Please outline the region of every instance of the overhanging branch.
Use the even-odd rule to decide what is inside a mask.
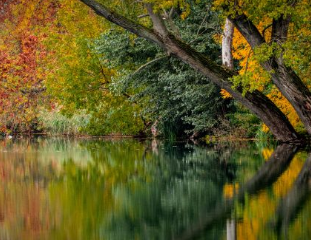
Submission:
[[[162,43],[156,34],[150,29],[127,18],[115,12],[111,9],[93,0],[79,0],[88,6],[95,11],[96,14],[105,18],[111,22],[137,35],[155,43],[161,46],[163,45]]]

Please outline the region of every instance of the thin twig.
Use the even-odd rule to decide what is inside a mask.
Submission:
[[[143,69],[150,65],[151,64],[152,64],[158,61],[168,57],[169,56],[163,56],[152,60],[141,66],[132,74],[130,75],[133,76],[135,75]]]

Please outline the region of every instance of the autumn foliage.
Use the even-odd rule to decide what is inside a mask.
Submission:
[[[0,111],[1,127],[2,131],[9,133],[15,131],[29,131],[36,122],[38,111],[46,102],[44,82],[46,73],[41,61],[47,56],[47,52],[43,42],[47,35],[41,30],[53,22],[57,5],[52,1],[29,1],[17,0],[15,1],[6,1],[3,5],[0,18],[2,26],[0,48],[0,56],[2,64],[0,66],[0,93],[1,97],[0,104]]]
[[[1,0],[0,12],[0,127],[2,132],[9,133],[17,131],[23,132],[35,129],[38,122],[38,116],[42,108],[60,110],[70,116],[81,110],[94,117],[91,122],[103,123],[110,117],[124,122],[121,116],[126,116],[128,122],[132,122],[133,116],[137,116],[138,125],[142,125],[140,107],[129,101],[130,96],[124,96],[117,83],[118,73],[129,69],[109,69],[109,60],[104,60],[97,51],[100,46],[95,40],[108,29],[113,28],[109,23],[83,4],[91,1],[65,0]],[[262,65],[270,59],[281,59],[283,68],[288,66],[296,74],[304,87],[310,85],[310,58],[308,52],[310,48],[310,8],[307,1],[300,1],[293,4],[278,0],[274,2],[248,1],[236,1],[216,0],[212,5],[209,1],[163,0],[145,0],[133,3],[129,0],[98,0],[114,12],[128,18],[134,23],[153,30],[154,20],[148,17],[146,3],[153,6],[151,10],[156,14],[162,15],[167,29],[178,38],[182,39],[195,51],[204,51],[192,41],[188,42],[181,28],[187,28],[186,24],[193,24],[186,21],[198,5],[210,14],[222,20],[229,16],[233,18],[244,14],[260,33],[263,38],[263,43],[256,47],[250,46],[245,36],[236,28],[234,32],[233,43],[233,56],[235,60],[235,70],[239,73],[231,72],[227,76],[225,71],[221,70],[225,78],[227,91],[221,90],[222,95],[227,98],[236,91],[240,99],[250,101],[245,95],[260,95],[269,102],[268,97],[276,106],[273,111],[279,113],[269,116],[284,115],[284,124],[292,127],[287,136],[299,138],[292,126],[299,132],[310,131],[311,121],[301,105],[302,101],[295,103],[289,94],[277,85],[273,71],[279,71],[281,67],[270,71]],[[274,21],[281,19],[291,15],[287,39],[276,42],[271,41]],[[272,118],[262,116],[261,106],[255,103],[242,103],[262,119],[268,120]],[[198,37],[207,18],[201,19],[197,16],[193,21],[199,21]],[[216,22],[210,23],[211,28],[218,28],[221,23]],[[279,124],[265,121],[271,129]],[[174,22],[179,24],[179,29],[173,26]],[[248,106],[258,107],[256,111]],[[269,131],[264,124],[263,131]]]
[[[252,3],[245,1],[238,1],[240,7],[239,11],[246,13],[253,22],[267,43],[271,42],[273,24],[273,20],[282,15],[291,16],[292,23],[289,26],[288,34],[286,42],[279,43],[265,44],[253,50],[250,45],[239,31],[235,27],[233,38],[233,57],[237,62],[236,66],[239,70],[239,75],[232,80],[236,86],[243,85],[244,92],[258,90],[262,92],[272,100],[276,105],[287,117],[296,130],[300,132],[305,131],[303,124],[292,105],[284,96],[276,86],[272,83],[270,74],[260,65],[266,58],[275,55],[282,55],[286,66],[292,67],[301,78],[304,84],[310,87],[310,73],[311,69],[309,56],[310,42],[310,11],[308,1],[293,2],[293,5],[285,4],[281,1],[275,1],[274,3],[253,1]],[[214,4],[215,9],[220,9],[229,2],[222,0],[216,0]],[[224,98],[232,97],[222,88],[221,93]],[[269,131],[267,126],[263,124],[263,131]],[[235,13],[226,10],[225,15]],[[220,40],[221,36],[215,36],[216,39]],[[231,11],[234,9],[231,5]]]

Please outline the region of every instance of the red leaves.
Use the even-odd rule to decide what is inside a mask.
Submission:
[[[10,132],[16,130],[17,127],[19,131],[24,130],[28,131],[30,124],[36,117],[38,102],[43,99],[42,91],[37,91],[38,88],[43,90],[42,81],[43,75],[38,76],[39,66],[37,58],[38,54],[42,56],[47,55],[37,36],[28,32],[26,32],[15,37],[15,41],[19,43],[20,48],[6,51],[0,51],[0,59],[1,63],[0,68],[0,126],[1,130],[6,129],[6,132]]]
[[[0,22],[3,22],[4,20],[9,18],[10,16],[11,18],[10,11],[10,5],[16,3],[16,0],[0,0]]]
[[[35,119],[38,111],[38,107],[45,99],[43,81],[45,77],[45,69],[42,62],[47,56],[47,51],[43,45],[43,41],[49,33],[43,33],[41,29],[55,25],[55,20],[60,4],[58,0],[0,0],[0,98],[0,132],[6,130],[14,131],[17,127],[20,130],[29,130],[30,123]]]

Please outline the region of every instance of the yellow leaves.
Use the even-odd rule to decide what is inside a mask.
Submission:
[[[222,98],[227,99],[232,98],[231,94],[224,89],[221,89],[220,93],[222,97]]]
[[[233,81],[235,87],[238,86],[243,86],[243,95],[248,91],[252,91],[256,90],[263,91],[270,82],[270,78],[268,73],[262,68],[258,62],[254,57],[254,54],[251,48],[245,39],[236,28],[234,31],[232,46],[232,50],[233,58],[239,61],[240,68],[239,75],[232,78],[232,83]]]
[[[260,192],[256,198],[251,198],[249,202],[245,208],[243,212],[243,216],[241,216],[242,221],[237,222],[237,239],[242,240],[246,240],[265,239],[260,237],[261,231],[266,225],[272,214],[275,209],[275,202],[272,201],[267,192]]]
[[[182,20],[186,19],[189,15],[191,10],[190,8],[190,4],[185,0],[151,0],[153,1],[148,0],[144,2],[149,2],[154,4],[154,9],[155,11],[159,11],[163,9],[169,9],[173,7],[177,7],[183,12],[179,15]],[[196,3],[200,1],[195,1]]]
[[[273,87],[269,94],[267,96],[275,103],[277,107],[279,107],[284,114],[285,114],[292,125],[298,132],[302,132],[305,130],[303,125],[298,116],[296,112],[292,106],[288,101],[281,93],[276,87]],[[265,124],[264,126],[263,124],[262,129],[264,132],[268,132],[270,130],[269,129]]]
[[[212,3],[214,3],[214,7],[217,8],[221,6],[228,1],[226,0],[216,0]]]
[[[271,156],[274,150],[269,148],[263,148],[262,150],[262,154],[265,160],[268,160]]]
[[[239,188],[239,184],[237,183],[233,184],[225,184],[223,189],[223,193],[226,198],[232,198],[234,195],[235,194],[237,193]]]
[[[21,0],[19,4],[14,5],[14,6],[12,10],[17,20],[17,24],[15,29],[14,34],[18,34],[23,32],[23,31],[29,27],[29,24],[32,18],[35,13],[35,10],[39,2],[35,1],[27,1],[27,3],[22,0]]]
[[[233,40],[233,58],[239,61],[240,68],[238,76],[233,78],[234,86],[243,86],[243,92],[257,90],[265,92],[270,99],[275,103],[288,118],[291,123],[298,131],[304,131],[303,125],[300,120],[294,109],[282,94],[278,91],[276,87],[271,87],[270,74],[261,67],[259,61],[266,61],[272,54],[278,54],[279,49],[279,45],[263,45],[253,52],[250,46],[242,35],[235,28]],[[291,48],[284,45],[285,50],[284,56],[285,60],[292,66],[299,71],[299,67],[301,67],[301,60],[304,56],[300,56],[296,53],[297,49]],[[269,41],[271,37],[271,26],[269,27],[271,20],[265,18],[256,26],[264,35],[266,41]],[[269,130],[267,126],[263,125],[262,129],[265,133]],[[307,78],[308,74],[306,73],[304,81],[308,82]],[[226,97],[229,95],[222,91],[222,95]],[[310,30],[304,30],[309,34]]]
[[[273,87],[271,91],[268,95],[268,96],[276,105],[276,106],[280,108],[283,113],[287,116],[290,122],[294,127],[298,131],[303,131],[304,129],[303,125],[300,120],[296,112],[292,106],[288,101],[281,93],[276,87]]]
[[[190,5],[187,3],[180,3],[180,6],[183,11],[180,17],[181,17],[182,20],[186,19],[190,13],[191,9],[190,11]]]
[[[301,153],[298,153],[293,159],[290,165],[287,169],[273,186],[273,190],[275,195],[281,197],[283,196],[289,191],[302,168],[304,161],[306,158],[305,154]]]
[[[184,12],[180,15],[180,16],[182,20],[185,20],[189,14],[190,13]]]
[[[269,129],[267,125],[265,124],[262,125],[262,130],[264,133],[268,133],[269,131]]]
[[[257,196],[252,196],[247,198],[247,202],[244,206],[242,215],[240,218],[244,220],[237,222],[237,239],[243,239],[247,240],[252,239],[276,239],[271,235],[267,236],[261,234],[271,234],[273,233],[263,232],[262,229],[266,229],[269,222],[273,217],[273,213],[275,213],[280,202],[282,197],[288,193],[293,185],[294,182],[302,168],[304,161],[307,158],[306,153],[298,153],[292,161],[290,165],[287,169],[278,179],[272,186],[272,191],[267,190],[259,192]],[[272,149],[264,149],[263,151],[266,156],[265,158],[272,153]]]

